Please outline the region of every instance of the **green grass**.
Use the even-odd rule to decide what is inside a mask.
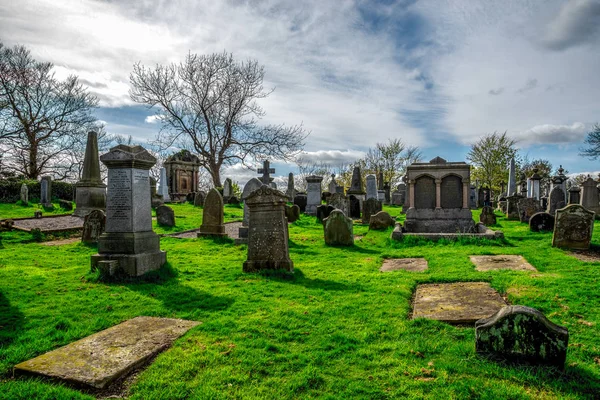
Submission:
[[[19,232],[3,232],[4,246],[0,251],[0,398],[91,398],[80,391],[41,380],[13,379],[11,369],[16,364],[139,315],[185,318],[202,322],[161,355],[137,377],[126,395],[133,399],[222,398],[324,398],[328,399],[451,398],[525,399],[530,398],[593,398],[600,393],[600,263],[581,262],[565,252],[551,247],[551,233],[531,233],[525,225],[498,217],[498,226],[507,237],[503,243],[473,240],[460,242],[390,241],[391,228],[385,232],[369,232],[367,226],[355,225],[355,233],[365,237],[350,248],[324,246],[322,227],[306,215],[290,226],[290,256],[296,266],[294,274],[244,274],[241,269],[248,249],[208,238],[194,239],[161,238],[161,247],[168,252],[169,269],[150,280],[138,282],[100,283],[89,272],[89,258],[97,249],[77,243],[57,247],[22,241]],[[570,329],[570,345],[564,373],[551,369],[498,364],[474,354],[474,329],[427,320],[411,320],[411,295],[420,282],[488,281],[512,303],[538,308],[551,320]],[[468,255],[521,254],[539,271],[475,271]],[[430,269],[422,273],[378,271],[384,257],[426,257]],[[178,230],[198,228],[202,214],[189,205],[176,205]],[[225,208],[230,220],[241,217],[241,209]],[[600,243],[600,226],[596,226],[593,243]],[[391,215],[399,215],[399,207],[387,207]]]
[[[53,203],[54,207],[54,211],[47,211],[39,204],[30,203],[25,207],[20,201],[16,203],[0,203],[0,220],[18,218],[34,218],[34,212],[38,210],[42,211],[43,216],[58,215],[65,215],[72,214],[73,210],[68,211],[61,208],[58,202]],[[73,202],[73,208],[75,208],[75,204]]]

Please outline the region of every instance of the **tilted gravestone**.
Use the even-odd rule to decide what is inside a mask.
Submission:
[[[174,210],[170,207],[165,205],[161,205],[156,208],[156,213],[157,221],[158,225],[167,227],[171,227],[175,226],[175,217]]]
[[[382,205],[380,201],[376,199],[371,198],[366,200],[363,204],[362,217],[362,223],[367,225],[370,221],[370,216],[382,211]]]
[[[599,190],[597,186],[598,182],[588,176],[587,180],[582,183],[581,187],[582,191],[581,196],[581,205],[585,208],[598,214],[600,211],[600,201]]]
[[[372,198],[377,199],[378,199],[378,192],[377,187],[376,176],[372,174],[370,174],[366,176],[366,193],[367,191],[366,198],[367,200]]]
[[[350,213],[349,217],[353,219],[359,219],[361,216],[361,212],[360,199],[354,195],[349,195],[349,202],[350,208],[349,213]]]
[[[105,231],[106,220],[106,216],[103,210],[92,210],[89,214],[85,216],[85,217],[82,235],[82,243],[97,243],[101,234]]]
[[[541,206],[539,201],[534,198],[523,198],[518,201],[517,205],[519,214],[519,218],[521,222],[528,223],[531,216],[538,212],[542,211]]]
[[[306,177],[307,187],[307,201],[305,213],[311,215],[316,215],[316,207],[321,204],[321,184],[323,177],[315,175],[310,176]]]
[[[302,193],[298,193],[294,198],[294,199],[293,203],[299,206],[301,212],[303,213],[306,211],[307,201],[307,195]]]
[[[330,205],[321,205],[317,207],[317,213],[316,218],[317,216],[317,221],[323,223],[323,220],[329,216],[332,211],[336,209],[334,206]]]
[[[369,226],[369,230],[384,230],[395,225],[395,221],[388,213],[384,211],[380,211],[370,217]]]
[[[553,247],[576,249],[586,250],[590,248],[590,243],[593,231],[595,213],[586,209],[579,205],[573,204],[556,211],[554,228],[552,242]]]
[[[342,194],[338,193],[333,193],[328,200],[328,204],[337,209],[341,210],[344,214],[348,216],[350,207],[348,198]]]
[[[99,158],[108,167],[108,183],[106,217],[106,231],[99,237],[98,254],[91,256],[92,269],[100,268],[105,271],[123,270],[129,276],[139,276],[153,270],[159,269],[166,261],[166,252],[160,251],[160,239],[156,233],[152,231],[152,222],[149,177],[149,169],[156,163],[156,159],[141,146],[128,146],[123,144],[112,148],[109,152]],[[119,268],[114,268],[116,260]]]
[[[199,231],[197,235],[198,237],[209,236],[226,236],[224,223],[223,206],[223,198],[217,189],[213,188],[208,193],[205,200],[203,211],[203,220]]]
[[[28,188],[26,184],[24,182],[21,186],[20,193],[20,198],[22,205],[27,206],[28,204]]]
[[[569,337],[568,329],[550,322],[539,310],[528,307],[515,305],[504,307],[491,317],[479,320],[475,323],[476,349],[477,353],[488,355],[492,357],[533,364],[540,364],[551,365],[562,369],[565,363]]]
[[[566,206],[565,201],[566,196],[564,190],[559,186],[554,186],[550,193],[548,201],[547,212],[552,215],[554,215],[556,210],[560,209]]]
[[[496,224],[496,217],[494,213],[494,209],[492,207],[488,206],[484,206],[482,209],[480,216],[480,222],[487,226],[491,226]]]
[[[255,272],[267,269],[293,271],[293,263],[289,257],[287,220],[285,216],[285,204],[287,200],[286,194],[264,185],[253,191],[245,201],[250,210],[249,218],[248,253],[247,259],[243,265],[243,272]]]
[[[336,209],[331,212],[328,217],[323,220],[324,228],[324,240],[327,245],[342,246],[351,246],[354,244],[353,223],[351,219],[346,217],[342,211]]]
[[[286,205],[285,208],[285,213],[288,223],[292,223],[296,221],[300,218],[300,210],[298,206],[294,205],[290,206]]]
[[[93,210],[106,210],[106,186],[103,182],[101,177],[97,137],[97,133],[92,131],[88,133],[81,179],[76,184],[76,193],[75,197],[76,207],[74,213],[75,216],[84,217]]]
[[[544,212],[540,212],[535,214],[530,218],[529,223],[530,231],[534,232],[547,231],[551,231],[554,229],[555,219],[551,214]]]

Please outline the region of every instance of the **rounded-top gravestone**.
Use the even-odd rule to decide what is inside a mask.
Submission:
[[[552,231],[554,228],[555,218],[551,214],[544,212],[540,212],[535,214],[531,217],[529,221],[530,231],[534,232],[547,231]]]
[[[395,221],[390,215],[390,214],[384,211],[380,211],[370,217],[369,226],[369,230],[384,230],[395,225]]]
[[[203,215],[203,220],[197,237],[208,236],[225,236],[224,218],[223,211],[223,198],[217,189],[213,188],[208,193],[204,202]]]
[[[491,226],[496,224],[496,217],[494,213],[494,209],[492,207],[488,206],[484,206],[482,209],[480,216],[480,222],[487,226]]]
[[[328,217],[323,220],[324,226],[324,240],[327,245],[342,246],[351,246],[354,244],[353,225],[352,219],[346,217],[342,211],[335,209],[330,213]]]
[[[156,213],[157,221],[158,225],[167,227],[171,227],[175,226],[175,217],[174,210],[170,207],[166,205],[161,205],[156,208]]]

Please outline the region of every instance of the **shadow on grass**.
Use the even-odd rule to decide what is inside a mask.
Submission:
[[[293,273],[279,270],[263,270],[257,274],[269,280],[296,285],[299,285],[309,289],[335,290],[338,291],[358,291],[362,289],[360,285],[349,285],[335,281],[320,279],[314,279],[306,278],[303,272],[299,269],[295,268]]]
[[[0,291],[0,348],[7,346],[19,336],[24,321],[24,317],[17,307],[11,305],[7,298]]]

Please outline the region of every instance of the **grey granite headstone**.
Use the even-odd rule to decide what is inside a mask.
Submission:
[[[580,189],[580,187],[576,185],[572,185],[568,190],[568,203],[569,205],[574,204],[580,204],[581,187]]]
[[[349,217],[353,219],[359,219],[361,216],[361,203],[358,197],[354,195],[350,195],[348,196],[350,208],[349,213],[350,213]]]
[[[494,213],[494,209],[493,208],[489,206],[485,206],[484,208],[483,206],[480,216],[480,222],[487,226],[491,226],[496,224],[496,217]]]
[[[541,211],[542,211],[541,206],[539,201],[534,198],[523,198],[518,201],[517,205],[519,214],[519,218],[521,222],[528,223],[531,216]]]
[[[517,195],[510,195],[512,196],[507,196],[506,201],[506,218],[509,220],[519,220],[518,202],[522,199],[522,197]]]
[[[333,174],[332,173],[330,182],[328,186],[328,189],[331,194],[337,193],[337,183],[335,179],[335,174]]]
[[[366,176],[366,199],[378,199],[376,176],[372,174],[370,174]]]
[[[554,215],[556,210],[562,208],[566,205],[565,198],[566,194],[560,186],[554,186],[551,191],[549,196],[547,210],[548,214]]]
[[[225,203],[228,203],[230,198],[233,196],[233,184],[231,179],[230,178],[226,178],[223,188],[223,199]]]
[[[362,217],[362,223],[367,225],[370,221],[370,216],[382,211],[382,204],[379,200],[371,198],[366,200],[363,204]]]
[[[316,218],[317,216],[317,221],[323,223],[323,220],[329,216],[332,211],[336,209],[334,206],[330,205],[325,205],[323,204],[317,207],[317,211]]]
[[[389,182],[385,182],[384,185],[384,204],[391,204],[391,188]]]
[[[534,232],[547,231],[553,231],[555,222],[555,218],[551,214],[544,212],[538,212],[531,217],[529,221],[530,231]]]
[[[26,206],[27,204],[28,206],[28,188],[26,184],[24,182],[21,186],[20,193],[20,198],[22,205]]]
[[[84,217],[94,210],[106,210],[106,186],[103,182],[101,177],[97,136],[96,132],[90,131],[88,134],[81,179],[76,184],[76,208],[73,214],[79,217]]]
[[[245,201],[250,211],[249,216],[248,253],[247,259],[243,265],[243,272],[256,272],[261,270],[270,269],[289,271],[293,271],[293,263],[289,257],[287,220],[285,216],[285,204],[287,200],[286,194],[265,185],[252,192]]]
[[[161,205],[156,208],[156,216],[158,225],[167,227],[171,227],[175,226],[175,217],[174,210],[170,207],[166,205]]]
[[[197,207],[203,207],[205,202],[206,194],[204,191],[199,191],[194,194],[194,206]]]
[[[287,197],[289,202],[292,202],[296,193],[294,185],[294,177],[293,173],[290,172],[288,176],[288,180],[286,194]]]
[[[594,225],[594,219],[595,213],[586,209],[580,205],[574,204],[561,209],[557,210],[555,216],[555,222],[552,241],[552,247],[567,248],[581,250],[585,250],[589,249]]]
[[[213,188],[207,194],[204,204],[203,213],[203,218],[200,230],[197,235],[198,237],[207,236],[226,236],[225,230],[223,209],[224,205],[223,199],[217,189]]]
[[[348,216],[349,214],[349,210],[350,206],[348,198],[342,194],[338,193],[334,193],[334,194],[330,196],[327,203],[335,208],[340,209],[344,214]]]
[[[48,176],[43,176],[40,185],[41,190],[40,195],[40,203],[44,205],[51,204],[51,178]]]
[[[294,204],[295,205],[288,206],[286,203],[285,209],[285,213],[288,223],[292,223],[296,221],[300,218],[300,210],[298,206]]]
[[[101,261],[118,261],[118,268],[128,275],[133,276],[139,276],[153,270],[159,269],[166,261],[166,252],[160,250],[160,240],[157,234],[152,231],[152,223],[149,175],[149,170],[157,160],[141,146],[130,146],[122,144],[112,148],[109,152],[99,158],[108,167],[108,183],[106,217],[106,231],[99,237],[98,254],[91,256],[92,270],[96,269]]]
[[[106,220],[106,216],[103,210],[93,210],[85,217],[82,235],[82,243],[98,243],[99,238],[101,234],[105,231]]]
[[[166,168],[162,167],[160,171],[160,178],[158,190],[158,195],[162,196],[163,200],[163,201],[167,203],[171,201],[169,194],[169,193]]]
[[[351,246],[354,244],[353,223],[351,219],[345,216],[343,212],[336,209],[331,212],[328,217],[323,220],[324,232],[324,240],[327,245],[347,246]]]
[[[261,181],[257,178],[251,178],[246,184],[242,192],[242,200],[244,203],[243,221],[242,226],[239,231],[240,233],[240,237],[245,238],[247,237],[249,217],[249,209],[245,201],[249,197],[251,193],[258,189],[263,185]]]
[[[306,177],[307,187],[307,201],[305,213],[309,215],[316,215],[316,207],[321,204],[321,183],[324,177],[315,175],[310,176]]]
[[[303,193],[299,193],[295,195],[293,203],[299,206],[301,212],[303,213],[306,211],[307,203],[307,195]]]
[[[583,207],[598,214],[600,211],[600,201],[599,190],[597,186],[598,182],[588,176],[587,180],[582,183],[581,188],[582,189],[580,202]]]
[[[552,323],[538,310],[528,307],[516,305],[504,307],[491,317],[479,320],[475,325],[476,349],[477,353],[483,354],[496,358],[525,363],[550,365],[563,369],[566,358],[569,336],[567,328]]]

